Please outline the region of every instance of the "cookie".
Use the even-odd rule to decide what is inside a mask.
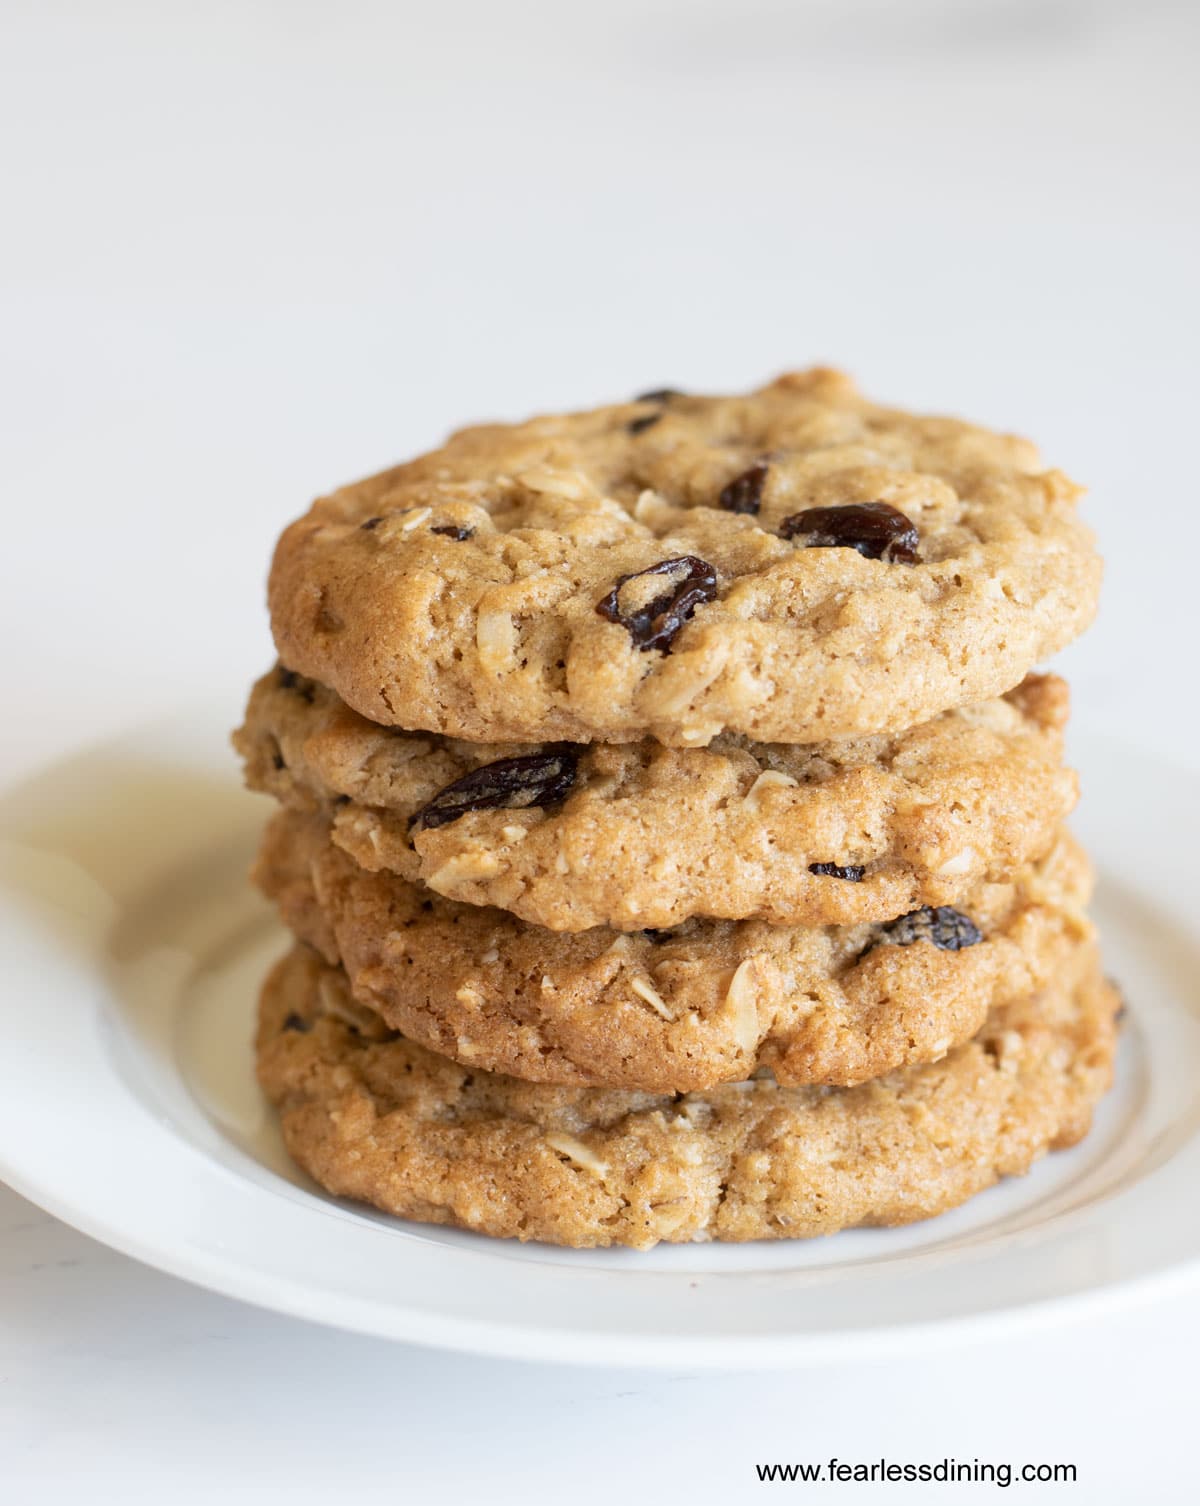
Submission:
[[[671,928],[695,916],[814,926],[884,920],[918,907],[954,904],[982,880],[1000,878],[1047,852],[1076,797],[1076,778],[1061,763],[1068,697],[1063,680],[1033,675],[1005,698],[949,713],[902,733],[817,745],[759,745],[725,734],[703,749],[668,749],[650,740],[622,745],[477,744],[378,727],[349,709],[332,692],[287,670],[275,669],[254,686],[244,726],[235,736],[251,787],[273,794],[294,810],[321,810],[332,820],[333,840],[367,869],[391,871],[464,903],[497,906],[552,930]],[[563,773],[568,781],[561,799],[547,800],[546,779]]]
[[[1087,1132],[1094,1107],[1111,1082],[1118,998],[1099,974],[1093,948],[1083,945],[1047,989],[992,1012],[979,1036],[935,1064],[918,1066],[851,1089],[782,1087],[770,1077],[687,1095],[538,1086],[453,1063],[392,1032],[351,997],[344,975],[298,947],[274,968],[263,989],[257,1047],[259,1081],[279,1111],[286,1144],[296,1162],[327,1190],[424,1223],[452,1225],[490,1235],[581,1247],[810,1237],[856,1225],[905,1225],[957,1205],[1002,1177],[1022,1174],[1048,1149],[1070,1146]]]
[[[1076,518],[1077,487],[1058,471],[1044,470],[1032,444],[953,420],[914,416],[866,401],[846,376],[819,370],[787,375],[746,396],[711,398],[662,393],[595,411],[464,429],[434,452],[321,499],[280,538],[268,583],[273,631],[284,664],[330,687],[369,720],[481,742],[636,741],[648,735],[672,746],[700,746],[726,731],[769,742],[808,743],[898,730],[1005,692],[1090,623],[1101,573],[1090,533]]]
[[[990,1007],[1038,988],[1092,929],[1081,909],[1090,894],[1090,872],[1080,849],[1065,836],[1048,858],[1007,883],[979,885],[964,909],[920,910],[884,925],[813,928],[771,926],[762,922],[690,921],[668,933],[555,933],[523,923],[505,911],[450,902],[393,875],[366,872],[330,843],[321,819],[283,813],[270,825],[255,874],[296,934],[345,967],[356,995],[409,1038],[461,1063],[541,1082],[687,1091],[745,1078],[766,1066],[784,1083],[857,1083],[906,1064],[934,1059],[978,1031]]]

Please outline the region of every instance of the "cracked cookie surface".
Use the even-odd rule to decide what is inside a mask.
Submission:
[[[477,809],[428,827],[413,819],[450,786],[497,762],[553,750],[553,745],[479,744],[378,726],[364,719],[319,684],[277,667],[259,680],[252,693],[244,726],[235,737],[250,785],[301,811],[323,811],[331,820],[333,840],[366,869],[391,871],[464,903],[498,906],[549,930],[670,928],[694,916],[800,925],[847,924],[888,919],[921,905],[951,905],[983,880],[1003,877],[1047,852],[1076,797],[1076,777],[1060,762],[1069,695],[1062,679],[1035,674],[1002,699],[951,712],[901,733],[809,746],[755,743],[726,734],[704,749],[668,749],[648,739],[631,745],[596,744],[571,750],[572,780],[563,798],[524,805],[520,790],[501,808]]]
[[[1093,934],[1083,909],[1090,894],[1091,872],[1079,847],[1065,833],[1048,857],[1002,883],[978,885],[957,910],[924,911],[886,925],[786,927],[757,922],[691,921],[667,933],[555,933],[517,920],[508,912],[450,902],[394,875],[364,871],[331,843],[322,818],[282,813],[269,825],[254,875],[296,935],[346,967],[355,995],[408,1037],[465,1064],[541,1082],[685,1091],[748,1077],[763,1066],[787,1083],[854,1084],[910,1063],[934,1060],[978,1031],[990,1008],[1040,987],[1078,944]]]
[[[1076,519],[1077,488],[1024,441],[949,419],[915,416],[868,402],[843,375],[822,370],[789,374],[746,396],[711,398],[664,393],[609,408],[460,430],[440,449],[321,499],[281,536],[270,575],[269,598],[274,636],[283,662],[330,687],[369,720],[479,741],[636,741],[648,734],[671,746],[701,746],[723,731],[772,742],[806,743],[899,729],[1004,692],[1086,627],[1095,610],[1101,571],[1089,531]]]
[[[1099,973],[1093,948],[1083,944],[1050,987],[991,1012],[978,1036],[940,1060],[849,1089],[783,1087],[768,1077],[688,1095],[538,1086],[458,1065],[396,1034],[352,998],[344,974],[298,946],[273,969],[262,991],[257,1044],[258,1080],[279,1111],[285,1143],[296,1162],[329,1191],[417,1221],[576,1247],[810,1237],[858,1225],[898,1225],[929,1217],[959,1204],[1004,1176],[1022,1174],[1049,1149],[1070,1146],[1087,1132],[1095,1104],[1111,1083],[1118,998]]]

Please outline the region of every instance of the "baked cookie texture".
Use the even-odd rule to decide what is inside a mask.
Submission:
[[[1007,691],[1091,622],[1100,583],[1100,561],[1075,509],[1080,490],[1059,471],[1045,469],[1031,443],[950,419],[915,416],[867,401],[845,375],[819,369],[786,375],[747,396],[708,398],[665,393],[595,411],[463,429],[438,450],[321,499],[280,538],[268,583],[272,628],[284,664],[326,685],[370,721],[483,742],[635,742],[649,735],[672,747],[704,746],[724,731],[766,742],[809,743],[899,730]]]
[[[1048,987],[993,1011],[978,1036],[936,1063],[909,1068],[854,1088],[783,1087],[768,1076],[693,1095],[539,1086],[454,1063],[394,1033],[352,997],[344,974],[297,947],[272,971],[262,992],[257,1048],[259,1082],[278,1110],[292,1157],[327,1190],[403,1217],[498,1236],[580,1247],[815,1236],[858,1225],[897,1225],[923,1219],[961,1203],[1000,1178],[1024,1173],[1046,1150],[1071,1145],[1087,1133],[1094,1105],[1111,1082],[1118,998],[1099,973],[1092,946],[1083,944]]]
[[[519,785],[501,808],[477,809],[426,828],[419,816],[448,786],[501,761],[555,753],[554,744],[480,744],[380,727],[352,711],[329,690],[278,666],[257,682],[236,740],[250,787],[272,794],[291,809],[326,813],[336,843],[370,871],[388,870],[462,903],[497,906],[550,930],[670,928],[692,917],[759,919],[780,925],[845,925],[890,919],[921,905],[951,905],[983,881],[999,879],[1047,853],[1077,796],[1077,777],[1061,763],[1069,699],[1066,684],[1054,675],[1032,675],[1003,698],[950,712],[908,731],[816,745],[760,744],[724,734],[704,749],[668,749],[652,741],[571,748],[572,783],[563,801],[528,805]]]
[[[1067,687],[1033,668],[1084,629],[1095,611],[1101,564],[1076,511],[1079,489],[1023,439],[873,404],[839,373],[817,368],[731,398],[653,391],[622,405],[461,430],[435,451],[322,498],[279,539],[267,589],[279,664],[257,683],[235,741],[249,785],[278,799],[253,874],[298,940],[261,991],[256,1066],[295,1160],[328,1190],[416,1220],[572,1246],[801,1237],[930,1217],[1082,1136],[1112,1075],[1118,998],[1099,972],[1086,857],[1063,827],[1078,789],[1062,759]]]
[[[816,928],[774,926],[761,922],[691,921],[668,933],[552,932],[523,923],[505,911],[450,902],[392,874],[367,872],[331,843],[322,818],[283,813],[270,824],[255,870],[256,879],[294,933],[346,970],[355,996],[411,1040],[471,1067],[506,1072],[533,1082],[684,1092],[742,1079],[766,1067],[783,1083],[855,1084],[911,1063],[935,1060],[976,1033],[992,1009],[1040,989],[1094,933],[1083,909],[1092,889],[1089,865],[1077,844],[1063,833],[1049,855],[1000,882],[977,885],[959,911],[943,909],[888,923]]]

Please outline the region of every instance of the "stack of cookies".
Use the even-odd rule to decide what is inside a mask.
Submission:
[[[1086,858],[1064,827],[1077,782],[1061,761],[1067,687],[1032,668],[1082,630],[1094,614],[1101,564],[1076,512],[1077,488],[1020,439],[872,405],[841,374],[792,373],[747,396],[708,399],[665,390],[591,412],[465,429],[439,450],[322,499],[281,537],[269,580],[272,627],[281,662],[255,686],[237,743],[251,786],[277,797],[255,876],[299,940],[264,984],[257,1066],[295,1160],[328,1189],[412,1219],[576,1246],[793,1237],[929,1217],[1082,1136],[1111,1077],[1117,999],[1098,968]]]

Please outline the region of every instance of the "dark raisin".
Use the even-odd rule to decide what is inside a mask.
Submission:
[[[345,806],[350,803],[351,797],[346,794],[337,794],[333,799],[332,804],[337,807]]]
[[[619,623],[629,631],[635,647],[643,651],[655,649],[669,652],[674,637],[699,605],[714,599],[717,591],[716,569],[696,556],[684,556],[662,561],[644,570],[619,577],[611,591],[596,607],[596,612],[610,622]],[[674,581],[667,589],[647,597],[656,576],[665,576]]]
[[[364,521],[360,526],[361,531],[371,531],[378,527],[383,520],[382,516],[374,516]]]
[[[498,760],[475,769],[443,789],[409,820],[414,830],[430,829],[450,823],[471,811],[493,809],[518,809],[555,804],[564,799],[573,786],[576,776],[576,753],[567,747],[552,751]]]
[[[272,754],[272,760],[273,766],[276,771],[282,771],[287,767],[285,758],[277,746]]]
[[[298,1014],[292,1011],[286,1017],[283,1023],[283,1031],[306,1033],[312,1027]]]
[[[452,538],[457,541],[465,541],[473,537],[475,530],[471,528],[454,525],[444,525],[431,528],[431,533]]]
[[[633,436],[641,433],[660,422],[662,413],[652,413],[632,419],[626,426],[627,432]]]
[[[917,528],[905,514],[886,503],[873,502],[838,506],[810,508],[789,516],[780,526],[780,535],[788,539],[803,535],[807,547],[848,547],[871,559],[910,564],[917,562],[919,537]]]
[[[756,514],[760,511],[762,493],[769,469],[767,462],[757,462],[726,485],[719,494],[718,501],[722,509],[739,514]]]
[[[975,945],[983,940],[982,933],[971,919],[960,911],[951,907],[921,907],[889,923],[882,928],[882,939],[898,945],[909,945],[922,940],[930,942],[939,949],[956,951]]]
[[[635,397],[634,402],[639,403],[650,403],[665,404],[674,399],[686,395],[677,389],[662,388],[642,393]]]
[[[671,938],[673,934],[671,929],[644,928],[641,933],[655,945],[661,944]]]
[[[1124,1022],[1128,1014],[1128,1003],[1124,992],[1112,977],[1106,980],[1117,995],[1119,1000],[1118,1007],[1113,1017],[1114,1023],[1118,1025]]]
[[[281,688],[294,692],[309,704],[313,703],[315,696],[314,688],[310,682],[305,681],[295,672],[281,665],[278,674],[279,683]]]
[[[857,883],[862,881],[865,873],[865,866],[853,865],[840,866],[832,863],[823,862],[809,865],[809,872],[818,876],[829,876],[838,879]]]

